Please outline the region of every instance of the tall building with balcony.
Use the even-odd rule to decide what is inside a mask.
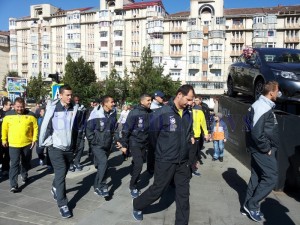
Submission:
[[[257,8],[224,9],[224,0],[190,0],[190,11],[168,14],[162,0],[142,1],[136,2],[132,0],[100,0],[100,8],[94,8],[90,7],[70,10],[64,10],[48,4],[32,5],[30,9],[30,16],[18,19],[10,18],[11,47],[10,58],[10,70],[16,70],[23,77],[36,76],[40,71],[45,77],[50,73],[58,72],[63,74],[67,55],[71,55],[75,61],[82,56],[85,60],[94,66],[98,79],[105,79],[113,68],[122,76],[126,68],[129,73],[134,73],[134,67],[140,63],[141,53],[144,47],[149,45],[151,49],[154,63],[164,67],[164,74],[170,74],[172,78],[193,85],[197,93],[204,95],[216,95],[224,93],[227,71],[228,66],[238,58],[246,46],[261,47],[282,47],[299,49],[300,13],[300,5]]]
[[[0,58],[1,62],[0,67],[0,84],[2,84],[2,81],[7,73],[8,73],[9,69],[9,53],[10,49],[9,34],[10,36],[9,32],[1,31],[0,32]]]

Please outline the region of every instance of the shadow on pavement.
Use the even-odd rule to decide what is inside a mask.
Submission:
[[[241,208],[243,204],[246,196],[247,184],[244,179],[239,176],[236,169],[234,168],[228,168],[227,171],[223,172],[222,176],[223,178],[231,188],[235,190],[238,194],[240,204]]]
[[[208,148],[210,149],[207,149],[205,153],[207,154],[205,155],[210,155],[213,159],[214,149],[212,148]]]
[[[264,225],[296,225],[290,218],[287,214],[287,212],[289,212],[288,208],[287,208],[279,203],[277,200],[269,198],[266,198],[264,202],[261,205],[261,210],[264,214],[265,222],[264,220]]]
[[[171,206],[172,204],[175,200],[175,188],[170,185],[160,198],[158,203],[153,204],[149,206],[144,210],[143,211],[144,214],[150,214],[159,212],[164,210]]]

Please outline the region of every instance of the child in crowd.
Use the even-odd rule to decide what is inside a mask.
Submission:
[[[215,161],[219,159],[220,162],[223,162],[224,152],[224,144],[228,138],[228,131],[226,123],[222,120],[222,114],[220,113],[216,113],[214,117],[214,121],[211,128],[211,138],[213,142],[214,148],[214,152],[213,159],[211,160]]]

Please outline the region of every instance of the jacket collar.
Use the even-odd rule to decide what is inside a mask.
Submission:
[[[265,103],[271,107],[273,109],[274,109],[276,105],[273,101],[266,97],[262,95],[259,97],[259,101],[261,101]]]

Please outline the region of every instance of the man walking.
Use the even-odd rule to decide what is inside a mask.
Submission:
[[[146,151],[148,147],[149,116],[151,103],[151,96],[147,94],[143,94],[140,98],[140,103],[137,107],[130,111],[122,130],[122,138],[118,144],[117,142],[119,148],[123,148],[130,149],[133,159],[133,163],[132,174],[129,187],[131,196],[133,198],[137,198],[139,195],[139,191],[137,188],[137,184],[143,165]]]
[[[66,187],[65,180],[69,167],[73,160],[73,153],[76,144],[79,124],[77,119],[78,105],[74,105],[71,101],[72,97],[72,88],[68,85],[64,85],[59,88],[59,99],[52,102],[49,102],[46,108],[46,112],[41,127],[39,139],[39,145],[42,146],[48,147],[49,151],[49,155],[54,171],[54,177],[51,192],[58,205],[60,213],[64,219],[72,216],[67,205],[68,201],[66,194]]]
[[[107,165],[108,157],[109,155],[117,120],[115,111],[114,106],[115,104],[113,98],[110,96],[104,96],[102,99],[102,104],[95,108],[91,113],[87,123],[86,136],[90,144],[90,146],[94,155],[95,165],[97,165],[97,172],[96,177],[94,183],[94,193],[102,197],[109,197],[108,186],[106,182]]]
[[[1,171],[1,176],[8,176],[10,167],[9,165],[10,161],[9,154],[9,148],[1,145],[0,148],[0,164],[2,164]],[[11,110],[11,101],[7,98],[3,100],[3,107],[4,108],[0,109],[0,131],[1,133],[3,120],[7,112]]]
[[[188,85],[183,85],[178,90],[174,99],[170,99],[169,104],[164,106],[153,114],[153,118],[151,118],[150,123],[149,139],[151,144],[155,147],[155,161],[154,182],[147,190],[138,197],[133,200],[133,217],[139,221],[143,219],[143,215],[142,210],[157,200],[162,194],[173,180],[176,188],[176,216],[175,225],[186,225],[189,221],[189,186],[191,175],[191,169],[188,162],[189,156],[189,152],[194,142],[192,128],[192,116],[186,106],[191,105],[195,94],[192,86]]]
[[[277,162],[275,154],[279,146],[279,132],[277,120],[273,110],[275,106],[276,99],[281,96],[281,92],[279,92],[277,81],[272,81],[265,84],[262,94],[256,102],[249,108],[248,121],[249,125],[248,142],[247,146],[251,154],[251,175],[247,190],[245,202],[243,207],[252,220],[258,222],[262,220],[262,215],[259,204],[272,190],[275,186],[277,181],[278,175]]]
[[[9,190],[14,193],[18,191],[18,176],[20,164],[20,158],[21,160],[21,171],[22,183],[26,183],[28,180],[28,172],[31,167],[30,163],[32,156],[32,150],[37,140],[38,134],[38,126],[36,117],[33,113],[25,109],[25,102],[23,98],[19,97],[15,99],[14,106],[14,111],[7,112],[3,120],[2,127],[2,144],[4,148],[9,147],[10,165],[9,176],[11,189]]]

